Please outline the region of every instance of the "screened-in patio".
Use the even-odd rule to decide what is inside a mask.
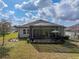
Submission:
[[[58,27],[54,27],[48,26],[50,27],[44,26],[45,27],[41,26],[37,26],[39,27],[33,27],[29,30],[31,30],[30,34],[31,38],[36,39],[50,39],[51,37],[51,32],[55,30],[56,30],[60,29]],[[61,34],[61,33],[60,32],[60,34]]]

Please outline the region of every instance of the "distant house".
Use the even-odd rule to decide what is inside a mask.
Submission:
[[[64,26],[53,23],[43,20],[38,20],[31,22],[21,26],[16,27],[18,28],[18,37],[20,38],[29,37],[31,39],[41,39],[39,40],[43,39],[45,42],[46,40],[44,39],[49,39],[48,41],[50,41],[50,36],[52,35],[50,34],[52,31],[57,32],[59,31],[61,33],[58,35],[64,35]]]
[[[9,22],[5,22],[4,24],[4,28],[6,28],[5,31],[7,32],[11,32],[11,23]],[[3,25],[1,21],[0,24],[0,32],[3,31]]]
[[[66,28],[65,31],[65,35],[69,36],[71,40],[72,39],[79,39],[79,24],[77,24]]]
[[[17,26],[12,26],[11,31],[13,32],[17,32],[18,30]]]

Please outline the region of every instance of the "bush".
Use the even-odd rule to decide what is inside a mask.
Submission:
[[[27,39],[27,43],[30,43],[30,41],[31,40]]]
[[[69,40],[69,36],[64,36],[65,41],[66,40]]]

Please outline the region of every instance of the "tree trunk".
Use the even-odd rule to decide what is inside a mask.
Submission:
[[[3,39],[2,46],[4,46],[4,38],[5,36],[3,34]]]

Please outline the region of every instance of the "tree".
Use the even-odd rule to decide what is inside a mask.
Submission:
[[[9,32],[10,32],[11,28],[11,22],[9,22],[9,21],[5,19],[1,19],[1,20],[0,24],[1,22],[0,26],[1,24],[0,28],[1,34],[3,37],[2,47],[3,46],[4,46],[5,35]]]

